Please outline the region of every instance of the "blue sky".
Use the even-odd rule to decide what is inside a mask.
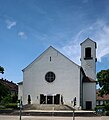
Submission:
[[[98,58],[97,67],[97,72],[103,69],[109,69],[109,0],[0,0],[0,49],[1,47],[0,56],[0,66],[3,66],[5,68],[5,72],[2,76],[0,73],[0,77],[4,78],[17,83],[23,79],[21,70],[24,68],[43,52],[47,48],[51,45],[57,49],[62,53],[78,64],[80,64],[80,43],[88,37],[97,42],[97,60]]]

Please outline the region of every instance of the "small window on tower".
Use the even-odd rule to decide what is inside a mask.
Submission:
[[[85,59],[91,59],[91,49],[92,48],[89,47],[85,48]]]

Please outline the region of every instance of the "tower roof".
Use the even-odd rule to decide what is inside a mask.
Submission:
[[[95,42],[95,48],[97,48],[96,42],[89,38],[87,38],[87,39],[83,41],[80,45],[81,45],[86,42],[89,41],[93,42],[94,44]]]

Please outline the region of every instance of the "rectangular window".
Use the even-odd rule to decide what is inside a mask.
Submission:
[[[85,48],[85,57],[87,58],[91,57],[91,48],[89,47],[87,48]]]
[[[50,63],[51,61],[51,55],[50,57]]]
[[[91,54],[91,49],[92,48],[89,47],[85,48],[85,58],[83,59],[92,59]]]

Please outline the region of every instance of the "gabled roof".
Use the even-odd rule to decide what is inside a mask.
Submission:
[[[22,81],[16,84],[20,85],[23,85],[23,81]]]
[[[18,91],[18,87],[17,84],[16,84],[11,81],[11,82],[5,79],[0,79],[0,83],[2,84],[11,91],[16,91],[17,92]]]
[[[91,42],[95,43],[95,48],[97,48],[96,42],[89,38],[88,38],[80,44],[81,46],[84,42],[88,41],[92,41]]]
[[[87,76],[86,75],[83,79],[83,82],[86,83],[94,83],[97,82],[93,79]]]
[[[52,49],[60,54],[71,62],[77,66],[80,67],[80,66],[75,63],[67,57],[60,52],[56,49],[53,47],[51,46],[49,47],[40,55],[31,63],[25,68],[22,70],[23,72],[28,68],[35,62],[39,60],[45,53],[48,53],[46,52],[50,49]]]
[[[96,93],[96,100],[109,100],[109,94],[105,95],[101,96],[103,97],[99,96],[99,90],[97,90]]]

